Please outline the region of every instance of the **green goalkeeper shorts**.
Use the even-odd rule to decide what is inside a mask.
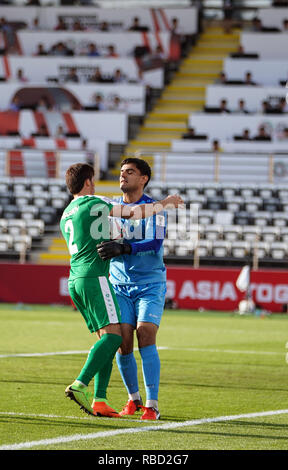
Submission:
[[[68,281],[68,286],[70,295],[75,305],[83,316],[89,330],[93,333],[110,324],[121,323],[121,317],[120,310],[112,285],[106,276],[100,276],[99,277],[91,278],[86,277],[73,279]]]

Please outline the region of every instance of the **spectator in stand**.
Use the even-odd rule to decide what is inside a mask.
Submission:
[[[220,71],[219,77],[215,80],[215,84],[219,84],[221,85],[226,84],[227,80],[227,78],[226,74],[222,71],[221,73]]]
[[[72,82],[77,83],[79,82],[79,78],[77,74],[77,69],[76,67],[72,67],[69,72],[66,76],[65,78],[65,82]]]
[[[250,130],[248,129],[244,129],[242,135],[242,140],[250,141],[251,139],[250,134]]]
[[[252,20],[251,25],[251,31],[254,32],[259,32],[263,31],[262,21],[258,17],[254,17]]]
[[[77,20],[75,21],[74,21],[72,29],[74,31],[85,31],[86,28],[80,23],[81,22]]]
[[[266,130],[265,126],[263,125],[261,125],[258,130],[258,132],[254,138],[252,139],[254,140],[267,141],[271,141],[271,137],[269,133]]]
[[[16,80],[19,82],[24,82],[22,83],[28,82],[28,78],[24,75],[22,67],[21,69],[20,67],[17,71],[16,76]]]
[[[111,111],[115,111],[126,112],[127,110],[127,104],[117,95],[115,95],[112,100],[108,108]]]
[[[49,133],[47,128],[45,124],[41,124],[38,131],[31,134],[31,137],[49,137]]]
[[[68,29],[67,26],[62,17],[59,17],[58,22],[54,29],[54,30],[59,31],[64,31]]]
[[[38,112],[47,112],[49,108],[49,103],[46,97],[44,96],[42,96],[39,100],[36,106],[37,113]]]
[[[20,111],[21,107],[20,101],[18,96],[14,96],[11,102],[8,107],[7,111],[17,112]]]
[[[63,126],[60,123],[57,127],[55,134],[55,138],[65,138],[66,136]]]
[[[186,133],[182,134],[182,139],[190,139],[194,138],[195,134],[195,129],[190,127],[191,128],[188,128]]]
[[[121,70],[122,69],[116,69],[112,77],[112,81],[115,83],[123,83],[127,81],[127,79],[126,77]]]
[[[227,105],[227,101],[226,99],[222,99],[220,102],[219,108],[221,113],[228,113],[232,112],[228,109]]]
[[[261,104],[261,112],[259,113],[264,114],[268,114],[271,108],[268,101],[267,100],[263,100]]]
[[[149,31],[149,28],[146,26],[140,25],[140,21],[138,17],[134,17],[131,25],[128,29],[128,31],[138,31],[142,32]]]
[[[212,152],[219,153],[217,152],[222,152],[222,148],[220,146],[219,140],[216,139],[212,141]]]
[[[74,52],[70,49],[68,48],[66,44],[62,42],[59,42],[52,46],[52,47],[50,51],[51,55],[60,56],[67,56],[74,55]]]
[[[93,110],[101,111],[105,111],[106,109],[106,108],[103,97],[102,95],[98,93],[99,94],[94,95],[93,99],[94,99],[93,105],[92,103]]]
[[[288,105],[286,99],[286,97],[281,97],[279,100],[279,106],[278,104],[279,113],[288,113]]]
[[[108,51],[105,57],[116,58],[120,57],[119,56],[116,51],[114,45],[109,45],[108,47]]]
[[[47,56],[48,54],[46,50],[44,49],[44,45],[41,43],[40,42],[37,46],[36,53],[33,55],[38,56]]]
[[[41,28],[39,24],[39,18],[37,17],[35,17],[32,22],[32,23],[30,27],[31,30],[37,31],[41,30]]]
[[[245,104],[245,103],[244,99],[240,99],[238,102],[238,107],[235,111],[235,113],[244,114],[249,114],[249,112],[246,107]]]
[[[288,19],[286,18],[285,18],[282,23],[283,27],[282,28],[282,32],[288,33]]]
[[[89,43],[88,48],[88,50],[87,55],[91,57],[101,56],[100,55],[100,54],[97,47],[95,43]]]
[[[100,67],[96,67],[93,75],[90,77],[89,82],[92,82],[101,83],[105,82],[105,79],[101,72]]]
[[[238,140],[245,141],[250,141],[251,139],[250,134],[250,130],[246,128],[247,129],[244,129],[241,135],[234,135],[234,140],[240,141]]]
[[[281,137],[280,135],[279,140],[288,140],[288,127],[285,127],[282,132]]]
[[[250,85],[255,86],[258,84],[256,83],[252,80],[252,73],[248,71],[249,72],[246,72],[244,80],[244,84],[246,85]]]
[[[107,22],[106,21],[102,21],[104,22],[101,22],[99,26],[99,30],[103,32],[108,32],[109,30],[109,26]]]

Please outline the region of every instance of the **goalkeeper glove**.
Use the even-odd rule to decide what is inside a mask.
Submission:
[[[99,255],[102,260],[107,260],[125,254],[131,254],[132,249],[130,244],[126,243],[121,243],[114,241],[107,241],[105,242],[101,242],[101,243],[97,245],[97,251]]]

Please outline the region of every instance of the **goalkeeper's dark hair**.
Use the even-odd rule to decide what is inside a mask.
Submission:
[[[65,177],[66,183],[68,189],[72,195],[78,194],[82,189],[86,180],[88,179],[91,180],[94,178],[94,169],[91,165],[84,163],[77,163],[72,165],[67,169]]]
[[[128,157],[121,162],[121,167],[126,164],[134,164],[139,171],[140,171],[141,175],[146,176],[148,176],[148,179],[144,186],[144,188],[147,186],[151,178],[151,169],[149,165],[146,161],[139,158],[133,157]]]

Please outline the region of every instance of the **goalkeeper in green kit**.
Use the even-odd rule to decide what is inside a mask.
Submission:
[[[99,339],[91,348],[86,361],[76,380],[65,389],[66,396],[72,399],[87,413],[98,416],[121,417],[108,403],[106,394],[112,370],[113,359],[122,342],[120,326],[121,319],[119,307],[112,287],[109,280],[109,261],[104,261],[98,256],[97,245],[102,242],[110,240],[110,231],[109,216],[137,219],[149,217],[170,206],[174,208],[183,203],[182,199],[177,195],[171,195],[159,202],[134,206],[125,206],[117,204],[113,200],[100,196],[95,196],[94,170],[92,166],[82,163],[78,163],[69,167],[66,173],[66,183],[69,191],[74,197],[63,213],[60,223],[61,231],[65,239],[71,256],[70,265],[70,273],[68,282],[69,292],[75,305],[81,313],[91,333],[96,333]],[[88,385],[94,377],[94,398],[91,402],[88,390]]]

